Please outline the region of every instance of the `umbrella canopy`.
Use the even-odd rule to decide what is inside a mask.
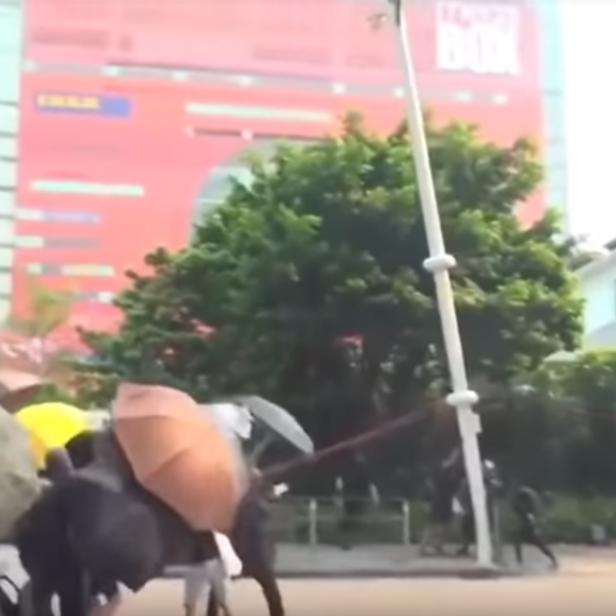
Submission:
[[[217,425],[222,432],[226,434],[229,438],[245,440],[249,439],[251,435],[253,418],[249,411],[242,405],[231,403],[210,403],[200,405],[201,410]]]
[[[7,411],[13,412],[30,403],[39,392],[46,382],[40,377],[27,371],[8,369],[2,369],[0,372],[0,402]]]
[[[34,502],[38,496],[41,488],[41,483],[37,475],[37,469],[28,434],[15,418],[0,407],[0,543],[9,540],[12,534],[15,522]]]
[[[43,468],[46,454],[52,449],[65,446],[71,439],[88,429],[88,424],[86,414],[76,407],[67,404],[56,402],[50,402],[28,406],[22,409],[15,416],[31,435],[31,443],[39,469]]]
[[[237,507],[246,489],[246,478],[243,462],[230,442],[216,425],[199,407],[191,397],[173,388],[125,383],[119,386],[113,410],[113,431],[139,483],[177,512],[193,529],[201,531],[212,530],[225,533],[232,528]]]
[[[249,439],[252,428],[252,417],[249,412],[243,407],[236,404],[219,403],[221,404],[215,404],[199,405],[200,411],[206,416],[207,420],[212,422],[227,441],[234,453],[237,460],[241,460],[243,464],[242,472],[244,475],[247,471],[246,463],[241,441]]]
[[[45,490],[42,495],[20,520],[15,538],[22,562],[30,576],[37,573],[51,578],[66,567],[66,550],[70,549],[95,577],[103,581],[116,580],[135,591],[161,572],[165,555],[164,534],[160,532],[159,521],[148,500],[139,493],[124,487],[119,479],[111,473],[95,469],[86,472],[81,471]]]
[[[25,371],[6,369],[0,369],[0,397],[13,392],[36,387],[39,388],[44,384],[44,380],[40,377],[34,374]]]
[[[253,415],[264,423],[271,429],[304,453],[309,454],[314,453],[314,444],[311,438],[293,416],[288,411],[269,401],[257,396],[242,396],[235,399],[246,407]]]

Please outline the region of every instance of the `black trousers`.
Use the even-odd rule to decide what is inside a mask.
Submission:
[[[534,518],[527,515],[518,516],[518,527],[514,534],[514,546],[516,554],[516,559],[519,564],[523,564],[523,548],[524,544],[531,545],[535,547],[543,553],[551,562],[555,567],[558,563],[555,555],[546,542]]]

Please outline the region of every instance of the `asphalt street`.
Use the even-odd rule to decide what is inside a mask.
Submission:
[[[433,579],[365,580],[289,580],[281,582],[288,616],[326,616],[337,613],[346,616],[402,615],[433,616],[577,616],[614,616],[616,612],[616,559],[612,551],[603,555],[565,558],[559,573],[544,573],[490,580]],[[182,584],[177,581],[156,581],[138,595],[128,598],[120,610],[119,616],[164,615],[182,615]],[[256,584],[251,581],[234,582],[231,592],[231,600],[234,616],[265,616],[267,612],[264,601]]]

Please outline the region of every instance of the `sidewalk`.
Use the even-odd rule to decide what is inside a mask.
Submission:
[[[467,558],[443,557],[420,557],[417,546],[385,545],[361,545],[346,551],[338,547],[321,545],[313,547],[291,544],[279,544],[277,548],[277,573],[280,578],[353,578],[364,577],[368,578],[449,577],[488,578],[502,576],[502,571],[498,568],[479,567],[474,560]]]
[[[499,567],[488,568],[480,567],[471,558],[445,557],[424,557],[419,554],[418,546],[384,545],[362,545],[346,551],[334,546],[319,546],[313,547],[290,544],[278,544],[277,575],[282,578],[371,578],[456,577],[472,579],[496,578],[506,576],[535,575],[545,574],[552,571],[543,555],[533,548],[526,547],[524,551],[524,568],[517,567],[512,549],[506,548],[504,552],[504,564]],[[567,561],[611,560],[616,564],[616,549],[581,546],[555,546],[557,556]],[[449,554],[456,548],[450,547]]]
[[[476,579],[497,578],[506,576],[539,575],[552,572],[543,556],[531,548],[525,548],[525,565],[522,570],[515,565],[512,550],[505,551],[506,566],[498,568],[479,568],[472,559],[449,557],[420,557],[417,546],[383,545],[362,545],[346,551],[334,546],[320,546],[312,547],[293,544],[278,544],[277,574],[281,579],[306,578],[324,579],[361,578],[459,578]],[[596,567],[605,562],[616,573],[616,548],[601,548],[582,546],[556,546],[555,551],[564,564],[576,569]],[[0,546],[0,573],[7,573],[20,582],[26,580],[14,548]]]
[[[470,558],[441,557],[437,558],[419,557],[417,546],[377,545],[361,545],[349,550],[343,550],[339,547],[323,545],[313,547],[294,544],[277,544],[276,577],[284,579],[404,578],[417,577],[457,577],[482,579],[500,577],[505,572],[497,567],[480,567]],[[164,578],[173,579],[183,576],[186,567],[175,567],[166,569]]]

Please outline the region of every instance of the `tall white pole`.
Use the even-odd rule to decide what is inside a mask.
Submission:
[[[446,252],[432,174],[423,117],[407,30],[407,20],[402,0],[387,0],[392,4],[394,21],[397,30],[401,61],[404,72],[408,121],[412,145],[412,150],[424,222],[430,255],[423,265],[434,277],[438,305],[453,391],[446,399],[456,410],[475,521],[478,564],[485,566],[492,566],[492,550],[482,465],[477,436],[480,431],[479,417],[472,408],[478,401],[478,395],[469,388],[449,272],[456,264],[455,258]]]

